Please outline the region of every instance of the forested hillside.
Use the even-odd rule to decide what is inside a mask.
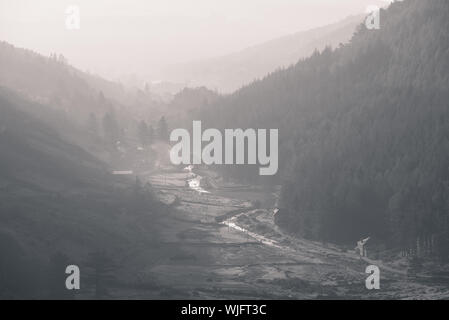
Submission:
[[[0,85],[16,90],[34,100],[54,106],[59,109],[68,112],[73,116],[80,118],[91,112],[103,112],[108,110],[105,106],[98,103],[100,91],[105,96],[117,101],[123,101],[125,95],[124,88],[117,84],[83,72],[71,66],[63,55],[53,54],[49,57],[45,57],[30,50],[19,48],[5,42],[0,42],[0,67],[2,71],[0,75]]]
[[[120,100],[124,95],[118,85],[82,72],[70,66],[62,56],[45,57],[28,50],[16,48],[1,41],[0,48],[0,255],[0,298],[73,298],[73,294],[67,292],[60,277],[69,261],[84,266],[94,266],[98,261],[113,274],[124,270],[113,266],[134,243],[143,241],[150,248],[157,239],[157,215],[167,212],[167,208],[153,197],[151,186],[133,176],[114,176],[111,171],[123,169],[136,171],[151,170],[155,155],[150,145],[158,136],[152,136],[146,122],[152,120],[156,123],[160,119],[136,118],[139,107],[149,105],[137,102],[126,109]],[[85,287],[95,286],[96,276],[91,276],[93,280],[86,280]]]
[[[107,267],[111,268],[114,261],[138,241],[144,241],[150,247],[157,237],[155,216],[166,211],[166,207],[153,198],[150,186],[137,180],[114,177],[106,164],[100,161],[80,147],[72,144],[66,140],[51,126],[23,110],[43,108],[37,104],[30,102],[6,89],[0,87],[0,254],[0,298],[73,298],[73,294],[69,293],[58,275],[62,274],[69,260],[83,266],[92,261],[85,261],[88,255],[95,259],[108,254]],[[87,280],[86,285],[94,285]]]
[[[124,168],[138,170],[148,169],[155,155],[150,146],[158,136],[151,137],[150,131],[158,129],[158,121],[170,111],[167,105],[153,100],[153,96],[148,87],[140,89],[130,88],[125,89],[122,85],[82,71],[70,65],[63,55],[52,54],[49,58],[30,50],[19,48],[5,42],[0,42],[0,86],[8,89],[24,99],[35,103],[17,103],[16,107],[25,113],[33,116],[55,130],[65,141],[81,147],[98,158],[108,163],[112,169]],[[137,148],[144,146],[145,150],[136,153]],[[148,126],[148,132],[141,131]]]
[[[325,49],[287,69],[274,72],[261,81],[257,81],[216,103],[202,119],[211,127],[228,128],[280,128],[280,175],[276,179],[282,182],[281,209],[277,216],[277,223],[302,236],[329,241],[352,242],[366,236],[394,247],[415,250],[424,247],[444,258],[449,258],[449,36],[449,2],[444,0],[425,1],[419,0],[408,0],[393,3],[388,10],[381,12],[381,30],[368,30],[362,24],[349,44],[335,50]],[[245,169],[237,170],[239,177]]]

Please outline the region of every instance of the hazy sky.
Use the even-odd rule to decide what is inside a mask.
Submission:
[[[29,48],[46,55],[55,52],[64,54],[72,64],[84,70],[89,70],[111,78],[124,74],[134,73],[141,74],[151,74],[151,69],[163,65],[222,55],[280,36],[332,23],[351,15],[364,12],[368,5],[384,4],[386,0],[69,0],[0,0],[0,40],[5,40],[17,46]],[[65,25],[66,15],[65,10],[70,5],[77,5],[80,9],[80,30],[67,30]]]

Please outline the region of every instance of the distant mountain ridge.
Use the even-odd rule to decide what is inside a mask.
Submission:
[[[363,19],[362,15],[348,17],[342,21],[326,26],[281,37],[243,50],[235,53],[207,60],[173,65],[162,70],[159,76],[165,80],[177,82],[184,82],[193,87],[198,86],[205,86],[223,93],[229,93],[254,80],[263,77],[279,68],[286,67],[312,54],[314,50],[323,50],[326,46],[335,47],[350,40],[357,26]]]

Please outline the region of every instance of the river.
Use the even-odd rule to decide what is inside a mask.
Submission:
[[[254,200],[273,198],[271,191],[261,188],[213,182],[219,187],[209,188],[209,182],[202,186],[202,181],[211,180],[211,174],[205,170],[196,170],[192,165],[178,172],[172,171],[154,174],[149,178],[159,198],[167,204],[178,198],[176,210],[166,217],[160,232],[164,241],[149,255],[159,257],[148,266],[151,279],[172,293],[170,297],[186,298],[243,299],[247,298],[288,299],[347,298],[380,299],[449,298],[449,288],[408,279],[394,268],[384,268],[381,262],[369,262],[360,260],[355,253],[330,244],[324,244],[294,237],[285,233],[274,223],[273,206],[275,202],[271,200],[257,209],[253,207]],[[381,290],[369,291],[365,286],[365,268],[371,263],[379,263],[382,277]]]

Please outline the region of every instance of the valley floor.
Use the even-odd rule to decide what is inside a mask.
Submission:
[[[120,298],[184,299],[442,299],[449,298],[449,286],[407,277],[406,272],[380,264],[380,290],[368,290],[365,286],[365,269],[373,261],[364,261],[351,252],[346,252],[335,246],[299,239],[286,234],[275,225],[273,214],[275,195],[274,191],[255,187],[234,185],[213,188],[206,192],[190,180],[197,175],[187,171],[168,171],[163,173],[149,175],[148,179],[156,190],[158,198],[167,203],[173,203],[174,210],[160,221],[161,241],[154,248],[136,247],[135,253],[131,254],[127,264],[138,266],[133,274],[139,279],[137,285],[120,289]],[[252,205],[257,199],[262,209],[254,209]]]

